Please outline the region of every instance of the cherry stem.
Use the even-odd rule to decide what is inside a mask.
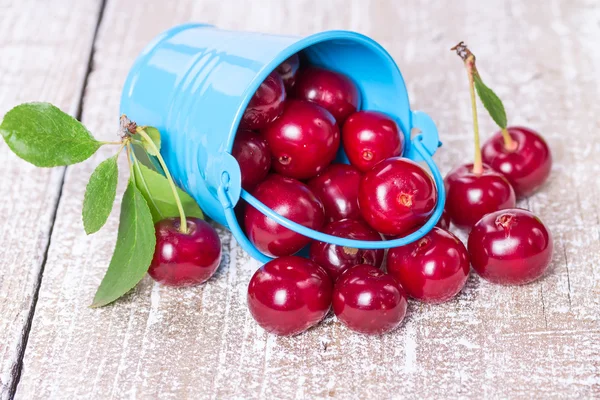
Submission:
[[[133,167],[135,168],[139,175],[140,179],[140,184],[142,184],[146,192],[148,193],[150,200],[153,204],[154,208],[155,208],[157,213],[159,214],[161,219],[164,218],[152,195],[151,191],[146,181],[139,165],[139,161],[136,156],[135,152],[131,151],[131,156],[133,160]]]
[[[479,74],[478,73],[475,63],[476,59],[474,55],[467,47],[465,43],[461,41],[455,46],[451,48],[451,51],[456,51],[457,55],[463,60],[467,69],[469,76],[472,104],[473,109],[475,110],[474,95],[473,84],[474,86],[474,76]],[[504,144],[505,149],[509,151],[515,151],[519,144],[511,137],[506,127],[501,127]],[[475,129],[478,132],[478,127],[476,123],[477,118],[474,113]],[[477,152],[481,153],[480,149],[476,151],[475,159],[477,162]],[[476,134],[476,142],[479,142],[478,133]]]
[[[506,150],[511,151],[511,152],[516,150],[518,145],[517,143],[510,135],[507,128],[502,128],[502,134],[504,141],[504,146]]]
[[[177,206],[180,217],[181,222],[179,230],[181,233],[186,234],[188,233],[187,221],[186,218],[181,201],[177,192],[177,188],[165,162],[158,149],[152,140],[142,127],[137,127],[136,132],[142,136],[149,146],[153,149],[169,183],[171,190]]]
[[[130,179],[132,179],[134,184],[136,184],[135,176],[133,168],[132,159],[132,154],[133,154],[130,143],[126,141],[126,144],[125,142],[128,165],[130,170]]]
[[[101,141],[100,144],[103,145],[120,145],[124,143],[121,141]]]
[[[117,152],[117,159],[118,157],[122,151],[124,147],[125,148],[127,146],[128,142],[124,141],[118,143],[122,146],[120,146],[118,151]]]
[[[483,166],[478,122],[476,98],[474,83],[474,64],[475,58],[470,54],[465,60],[465,64],[468,76],[470,93],[472,114],[474,134],[474,156],[473,173],[480,176],[483,172]]]

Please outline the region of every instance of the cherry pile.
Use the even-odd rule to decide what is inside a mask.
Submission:
[[[339,321],[350,329],[365,334],[383,334],[398,327],[406,315],[409,297],[426,303],[440,303],[450,300],[460,292],[468,279],[471,265],[482,278],[494,283],[516,285],[528,283],[543,276],[552,258],[552,239],[545,225],[529,211],[515,208],[516,199],[533,193],[548,177],[551,164],[550,150],[540,135],[527,128],[508,128],[495,135],[480,149],[474,104],[475,162],[459,165],[445,177],[447,200],[444,212],[436,227],[416,242],[387,251],[352,248],[313,240],[280,225],[247,203],[238,205],[236,212],[248,238],[258,250],[274,259],[257,270],[251,279],[248,290],[248,307],[256,322],[268,332],[280,335],[296,335],[318,324],[332,308]],[[417,230],[431,217],[438,199],[437,190],[431,175],[418,164],[403,157],[405,135],[392,116],[377,111],[360,110],[361,92],[353,81],[341,73],[301,63],[297,54],[283,63],[265,79],[249,102],[241,120],[232,151],[240,166],[242,187],[275,212],[301,225],[334,236],[366,241],[380,241],[404,237]],[[177,286],[203,282],[212,275],[220,258],[219,242],[201,220],[192,220],[189,238],[178,238],[172,221],[157,226],[157,253],[149,274],[157,281]],[[469,230],[468,249],[449,229],[451,223],[457,228]],[[178,271],[161,269],[161,259],[178,260]],[[336,162],[343,150],[350,164]],[[465,60],[474,97],[472,69]],[[295,255],[304,248],[308,248],[308,259]]]

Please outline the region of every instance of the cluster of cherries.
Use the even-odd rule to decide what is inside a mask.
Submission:
[[[281,335],[295,335],[319,323],[332,308],[339,321],[351,329],[366,334],[382,334],[397,328],[406,314],[408,296],[424,302],[437,303],[448,301],[460,292],[468,277],[471,264],[483,279],[502,284],[525,284],[542,276],[551,261],[552,239],[544,224],[529,211],[514,208],[516,196],[528,196],[544,182],[550,171],[551,157],[547,145],[539,135],[527,128],[510,128],[513,147],[507,148],[502,134],[496,134],[483,147],[484,164],[479,169],[473,164],[465,164],[453,170],[445,179],[447,201],[443,216],[436,227],[418,241],[388,250],[358,249],[315,241],[280,225],[247,203],[240,203],[236,210],[248,238],[258,250],[274,259],[255,271],[248,288],[248,306],[253,317],[264,330]],[[232,153],[239,163],[243,188],[276,213],[306,227],[337,237],[368,241],[400,238],[417,231],[431,216],[437,202],[437,191],[432,178],[421,166],[402,156],[405,136],[393,118],[380,112],[359,109],[361,92],[350,78],[337,72],[312,66],[301,68],[298,55],[293,55],[272,72],[259,87],[247,106],[234,142]],[[208,279],[217,268],[220,258],[218,235],[204,221],[191,219],[191,234],[180,240],[161,240],[161,232],[177,233],[175,226],[163,231],[157,226],[157,251],[149,273],[160,282],[176,286],[200,283]],[[468,250],[458,238],[448,230],[450,223],[469,231]],[[350,164],[334,163],[341,147]],[[309,244],[309,259],[294,255]],[[160,255],[181,255],[180,262],[170,262]],[[184,250],[173,249],[176,241]]]

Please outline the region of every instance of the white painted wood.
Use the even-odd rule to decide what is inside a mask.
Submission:
[[[551,269],[542,281],[522,287],[497,287],[472,276],[465,290],[453,301],[435,307],[412,302],[404,325],[394,333],[374,338],[351,333],[330,317],[315,329],[293,339],[269,336],[252,321],[245,304],[247,282],[258,265],[223,233],[224,260],[216,276],[204,286],[182,290],[168,289],[145,279],[132,294],[112,306],[97,310],[87,308],[106,268],[116,236],[117,216],[114,212],[105,230],[88,238],[81,228],[79,214],[86,180],[100,157],[68,171],[18,391],[17,398],[299,398],[591,398],[600,396],[600,225],[597,200],[600,195],[598,153],[600,55],[598,48],[600,10],[597,1],[468,1],[464,2],[418,1],[223,1],[126,2],[110,0],[101,27],[82,118],[95,134],[111,139],[117,123],[120,89],[128,68],[138,51],[157,33],[174,24],[187,21],[204,21],[228,28],[299,34],[337,28],[358,30],[380,41],[395,57],[406,79],[414,108],[427,111],[437,123],[445,146],[436,157],[444,172],[471,157],[470,114],[465,72],[460,60],[447,49],[464,39],[478,57],[480,72],[505,101],[511,124],[527,124],[543,133],[554,150],[555,163],[550,181],[540,193],[523,202],[545,221],[554,234],[556,251]],[[480,112],[483,136],[493,132],[493,123]]]
[[[18,103],[29,101],[50,101],[74,115],[79,105],[81,89],[85,78],[95,24],[99,9],[99,2],[95,0],[78,1],[70,5],[62,1],[18,1],[0,0],[0,116]],[[0,399],[6,399],[15,382],[29,319],[57,202],[64,169],[38,169],[17,158],[0,139],[0,163],[2,170],[0,177],[0,219],[2,223],[0,238],[2,245],[0,260]]]

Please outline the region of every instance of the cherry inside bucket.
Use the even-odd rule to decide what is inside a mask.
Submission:
[[[296,181],[304,194],[297,197],[285,195],[286,204],[278,204],[278,195],[259,194],[251,187],[241,195],[247,200],[257,199],[266,206],[261,212],[245,202],[236,207],[237,224],[244,226],[246,242],[262,260],[268,260],[264,256],[280,256],[297,254],[300,243],[310,244],[313,240],[297,233],[298,243],[281,249],[279,235],[260,235],[262,239],[258,239],[253,221],[263,220],[260,225],[278,227],[272,231],[291,232],[296,230],[282,227],[280,216],[313,230],[303,233],[313,238],[320,237],[326,224],[350,217],[357,218],[371,230],[381,233],[381,224],[372,225],[373,218],[366,219],[359,211],[357,192],[364,175],[376,165],[390,157],[401,155],[405,143],[411,139],[403,132],[410,132],[410,109],[403,110],[398,104],[407,104],[405,89],[395,66],[387,54],[366,44],[358,44],[348,40],[351,48],[327,41],[312,44],[297,54],[287,54],[266,78],[271,79],[274,72],[279,74],[286,82],[285,98],[282,102],[283,112],[263,127],[255,130],[256,135],[266,140],[268,150],[271,154],[271,173]],[[376,157],[369,163],[347,155],[341,132],[347,117],[355,111],[361,126],[348,125],[349,132],[360,134],[361,147],[381,146]],[[303,202],[312,196],[321,203],[324,214],[324,221],[306,220],[304,213],[314,214],[315,207],[302,207]],[[397,222],[396,236],[401,237],[405,230],[413,228],[412,223]],[[338,58],[324,62],[320,56],[324,50],[335,51]],[[240,163],[241,174],[246,180],[253,175],[248,166]],[[325,232],[331,236],[323,243],[329,243],[336,238],[353,238],[353,235],[337,235]],[[424,223],[433,210],[428,204],[428,209],[416,223]],[[356,67],[356,63],[377,66],[369,70]],[[348,170],[342,177],[339,172],[345,164]],[[386,138],[387,142],[379,145],[378,136]],[[355,241],[361,240],[366,247],[370,241],[356,237]],[[356,50],[365,57],[356,59]],[[433,192],[432,203],[435,207],[436,196]],[[277,188],[272,188],[267,193],[275,193]],[[295,208],[306,210],[298,214]],[[291,71],[295,80],[289,80]],[[254,187],[261,187],[261,180]],[[258,88],[270,82],[266,80]],[[331,164],[339,165],[332,169]]]

